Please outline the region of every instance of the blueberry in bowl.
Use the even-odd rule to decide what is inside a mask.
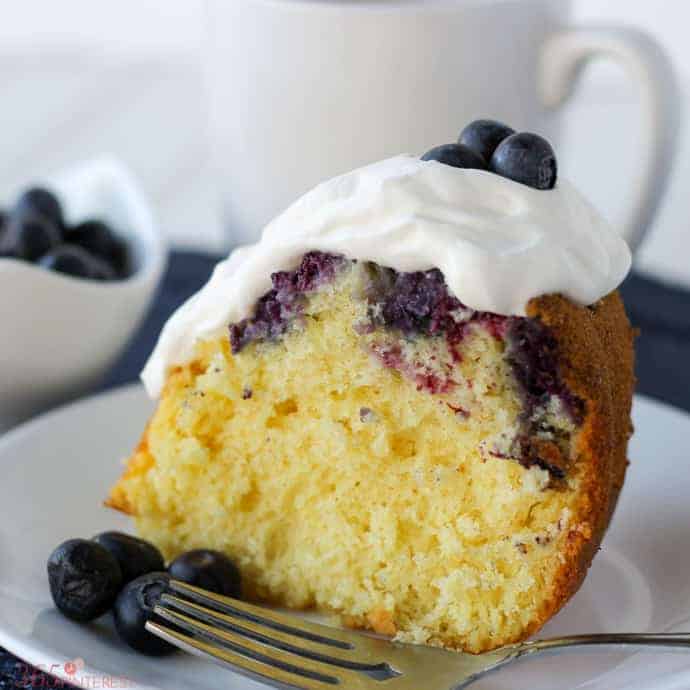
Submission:
[[[129,273],[128,247],[125,241],[104,220],[90,219],[74,224],[66,223],[61,203],[57,195],[43,187],[31,187],[20,195],[15,204],[3,216],[5,220],[0,240],[0,256],[24,260],[43,268],[76,278],[104,281],[125,280]]]
[[[78,245],[63,244],[44,254],[37,263],[41,267],[76,278],[107,281],[116,279],[117,275],[112,265],[90,253]]]
[[[80,223],[66,230],[65,239],[68,244],[80,247],[94,257],[108,265],[113,270],[113,278],[127,276],[128,262],[126,245],[104,221],[91,219]]]
[[[12,208],[11,213],[14,216],[20,217],[26,214],[31,214],[40,215],[48,221],[58,229],[62,230],[64,226],[64,219],[62,206],[58,198],[54,192],[41,186],[35,186],[29,188],[20,195]]]
[[[10,214],[7,219],[0,243],[0,254],[9,257],[20,259],[34,263],[40,261],[41,257],[62,244],[63,240],[61,229],[51,219],[34,212],[24,212],[20,214]]]

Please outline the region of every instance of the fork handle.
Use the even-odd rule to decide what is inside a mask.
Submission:
[[[518,657],[538,652],[569,647],[607,645],[637,645],[641,646],[690,647],[690,633],[618,633],[608,634],[576,635],[558,638],[546,639],[523,643],[517,646]]]

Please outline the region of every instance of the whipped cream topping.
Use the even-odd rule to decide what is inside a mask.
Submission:
[[[402,271],[425,270],[436,267],[442,271],[450,291],[468,308],[500,314],[524,316],[529,299],[557,292],[582,305],[592,304],[616,288],[630,269],[631,257],[627,244],[570,183],[561,179],[552,191],[537,190],[486,171],[454,168],[437,162],[401,155],[363,167],[318,185],[266,226],[259,243],[235,249],[228,259],[218,264],[207,284],[169,319],[141,376],[151,397],[159,396],[169,368],[192,358],[196,341],[227,334],[228,325],[251,315],[256,301],[271,288],[271,272],[295,269],[304,253],[311,250],[344,254],[348,259],[367,260]]]

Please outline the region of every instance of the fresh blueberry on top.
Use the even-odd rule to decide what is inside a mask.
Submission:
[[[27,213],[40,215],[50,220],[57,228],[62,229],[64,225],[63,212],[59,201],[55,195],[50,191],[44,188],[38,187],[34,187],[28,189],[20,195],[13,209],[13,215],[21,216]]]
[[[452,143],[435,147],[428,151],[422,156],[422,160],[429,161],[436,161],[454,167],[460,168],[487,169],[487,162],[479,155],[466,146],[456,143]]]
[[[512,134],[514,134],[514,130],[503,123],[489,119],[479,119],[472,122],[463,129],[459,136],[458,143],[466,146],[482,157],[486,161],[490,161],[493,154],[499,143]]]
[[[21,214],[13,213],[8,219],[0,248],[3,253],[21,259],[32,262],[59,245],[62,241],[62,233],[52,220],[39,214],[26,212]]]
[[[102,273],[113,270],[81,247],[68,245],[61,245],[41,257],[38,263],[41,267],[75,277],[95,279]]]
[[[57,608],[67,617],[78,622],[90,621],[104,614],[113,604],[122,584],[122,574],[118,562],[112,554],[102,546],[92,541],[81,539],[73,539],[65,542],[56,548],[48,559],[47,566],[51,594]]]
[[[168,572],[172,578],[203,589],[222,595],[237,598],[241,597],[241,576],[239,570],[229,558],[218,551],[202,549],[187,552],[179,556],[169,565]]]
[[[137,651],[152,656],[161,656],[175,651],[175,647],[145,630],[145,623],[154,616],[154,608],[167,588],[170,578],[166,572],[153,572],[141,576],[127,584],[118,595],[114,605],[113,612],[116,630],[124,642]]]
[[[499,175],[541,190],[552,189],[556,183],[557,173],[557,164],[555,154],[550,144],[541,136],[527,132],[510,135],[499,144],[490,160],[490,169]]]
[[[66,230],[65,238],[68,243],[77,245],[87,250],[95,256],[109,263],[119,275],[123,275],[126,268],[127,259],[125,246],[106,223],[96,220],[88,220]]]
[[[163,571],[165,567],[164,559],[160,551],[151,543],[131,535],[119,532],[109,531],[100,534],[94,537],[94,541],[104,547],[115,557],[119,564],[122,572],[123,582],[125,584],[145,574],[156,571]]]

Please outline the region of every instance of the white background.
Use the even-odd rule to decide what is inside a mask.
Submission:
[[[134,169],[154,203],[163,228],[175,244],[219,250],[228,243],[219,220],[212,172],[209,165],[202,63],[204,44],[205,0],[0,0],[0,198],[21,182],[79,159],[109,151],[121,157]],[[586,73],[574,104],[569,106],[566,142],[559,156],[564,175],[572,178],[614,222],[626,202],[627,172],[637,164],[636,92],[613,66],[595,65]],[[622,23],[642,27],[662,41],[676,65],[686,101],[690,98],[690,4],[685,0],[575,0],[575,22]],[[674,176],[660,213],[639,259],[639,267],[666,279],[690,284],[690,142],[682,135]]]

